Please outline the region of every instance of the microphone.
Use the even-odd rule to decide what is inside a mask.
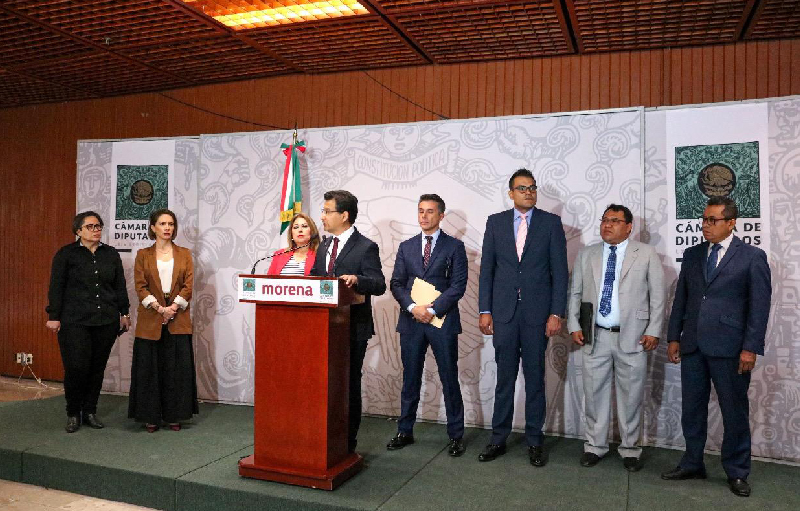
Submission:
[[[266,256],[259,259],[252,266],[250,274],[254,274],[257,264],[267,259],[271,259],[275,256],[293,252],[302,248],[309,247],[314,241],[319,239],[319,234],[313,234],[307,243],[303,245],[295,247],[291,249],[287,249],[275,254]]]

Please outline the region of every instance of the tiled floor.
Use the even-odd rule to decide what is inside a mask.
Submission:
[[[149,509],[128,504],[102,500],[62,491],[24,484],[0,480],[0,511],[14,510],[29,511],[51,511],[58,510],[81,511],[131,511],[135,510],[146,511]]]
[[[0,402],[21,401],[25,400],[44,399],[59,395],[63,395],[63,385],[60,383],[43,381],[40,385],[36,380],[11,378],[0,376]]]
[[[51,511],[58,510],[81,511],[147,511],[150,509],[127,504],[102,500],[81,495],[25,484],[7,481],[0,479],[0,511],[18,510],[23,511]],[[19,381],[15,378],[0,377],[0,402],[16,401],[48,398],[63,394],[63,387],[60,383],[46,382],[40,384],[35,380],[24,379]]]

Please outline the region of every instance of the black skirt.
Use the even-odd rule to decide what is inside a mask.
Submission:
[[[192,336],[188,334],[171,334],[164,326],[160,340],[156,341],[136,337],[134,342],[128,417],[140,422],[158,425],[162,422],[175,423],[186,421],[199,412],[198,406],[192,342]]]

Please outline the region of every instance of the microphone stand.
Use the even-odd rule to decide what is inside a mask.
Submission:
[[[252,266],[250,274],[254,274],[257,264],[265,260],[270,259],[278,255],[294,252],[302,248],[309,247],[314,240],[318,239],[319,235],[314,235],[309,241],[309,242],[303,245],[295,247],[291,249],[287,249],[275,254],[266,256],[259,259]]]

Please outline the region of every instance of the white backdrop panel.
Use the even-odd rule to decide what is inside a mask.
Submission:
[[[800,329],[800,202],[800,99],[768,102],[768,165],[761,164],[762,173],[768,167],[768,176],[761,176],[769,184],[768,242],[766,247],[772,272],[773,295],[764,356],[758,358],[749,389],[753,455],[798,461],[800,457],[800,344],[797,333]],[[666,116],[678,109],[648,111],[645,115],[646,134],[645,189],[649,241],[662,256],[668,286],[668,312],[673,299],[679,264],[665,256],[670,250],[670,208],[675,209],[669,198],[667,129]],[[664,341],[650,357],[649,377],[646,391],[644,441],[650,444],[682,446],[680,366],[667,363],[666,346]],[[721,447],[723,428],[716,393],[712,391],[709,418],[707,450],[718,451]],[[735,122],[745,125],[761,122],[761,109],[753,109],[758,113],[755,119],[741,117]],[[696,143],[707,143],[709,136],[705,136]],[[692,110],[688,107],[678,110]]]
[[[417,233],[415,206],[420,193],[438,192],[449,205],[443,228],[466,243],[471,274],[465,299],[461,303],[464,332],[460,338],[460,376],[469,424],[490,425],[495,375],[491,338],[483,338],[476,329],[477,281],[483,228],[488,214],[511,207],[505,193],[507,178],[519,165],[533,169],[541,189],[539,207],[561,214],[567,235],[570,263],[580,247],[599,239],[596,222],[607,202],[623,202],[634,211],[637,232],[663,256],[668,252],[669,210],[665,111],[632,110],[594,114],[504,118],[301,131],[310,149],[302,160],[304,210],[318,219],[324,190],[338,188],[351,189],[361,200],[357,227],[380,244],[385,276],[389,279],[398,242]],[[197,270],[194,311],[196,361],[201,398],[240,403],[252,403],[253,307],[235,303],[235,274],[248,271],[254,260],[286,244],[278,233],[277,210],[284,157],[278,147],[291,139],[288,131],[204,136],[200,139],[176,139],[174,207],[182,226],[178,244],[194,248]],[[750,387],[754,455],[800,461],[800,262],[800,98],[769,102],[770,261],[774,292],[765,356],[760,357]],[[389,294],[374,300],[378,334],[371,340],[365,365],[364,396],[366,412],[390,415],[398,414],[401,373],[398,339],[394,329],[399,308]],[[548,431],[568,435],[582,434],[581,358],[563,336],[553,340],[547,354]],[[644,441],[649,444],[682,445],[680,422],[680,367],[667,363],[664,342],[650,356],[644,415]],[[77,210],[93,209],[110,220],[112,141],[85,141],[78,144]],[[127,392],[133,336],[128,333],[114,346],[103,389]],[[445,419],[435,360],[428,356],[420,415],[427,420]],[[718,405],[711,403],[708,448],[718,451],[723,433]],[[664,261],[671,303],[678,266]],[[132,255],[123,255],[133,304]],[[516,428],[522,426],[521,399],[517,398]],[[646,128],[646,144],[642,144],[642,122]]]
[[[318,220],[324,190],[343,188],[360,197],[356,228],[380,244],[384,273],[389,280],[399,242],[417,233],[416,204],[421,193],[439,193],[448,204],[443,229],[466,243],[469,263],[469,284],[461,306],[464,332],[459,339],[459,367],[468,424],[487,426],[491,420],[495,374],[494,354],[490,338],[483,338],[476,326],[480,249],[487,215],[511,207],[507,194],[507,179],[519,166],[532,169],[540,187],[539,207],[562,215],[567,234],[570,260],[583,245],[598,239],[597,222],[606,204],[620,201],[630,206],[640,222],[642,197],[642,110],[525,118],[519,117],[300,131],[309,149],[301,161],[305,211]],[[223,401],[252,403],[253,307],[236,303],[235,275],[248,271],[253,260],[285,245],[277,220],[281,173],[285,159],[278,146],[291,139],[288,131],[203,136],[199,210],[201,239],[197,255],[201,276],[196,287],[196,343],[199,354],[201,395]],[[370,342],[364,366],[363,398],[367,414],[398,415],[402,378],[398,336],[394,331],[399,307],[388,293],[373,300],[377,334]],[[581,420],[580,361],[565,338],[554,339],[548,351],[548,430],[579,435]],[[434,359],[428,356],[419,416],[431,420],[444,420],[445,412]],[[515,427],[523,426],[522,389],[520,385]],[[291,333],[287,331],[287,349],[291,349]]]
[[[179,221],[179,229],[176,244],[193,249],[198,236],[197,221],[197,187],[199,163],[199,139],[195,137],[129,141],[79,141],[78,146],[77,173],[77,211],[93,210],[102,216],[107,228],[113,219],[114,188],[117,164],[135,165],[140,163],[167,162],[170,167],[170,201]],[[130,384],[130,370],[134,339],[132,331],[120,336],[112,351],[105,374],[103,390],[117,392],[128,392]],[[128,293],[131,305],[131,317],[135,328],[138,302],[133,285],[133,266],[136,252],[120,252],[127,279]],[[102,242],[110,242],[111,229],[106,228],[103,233]],[[164,151],[165,145],[174,157],[167,158]]]

